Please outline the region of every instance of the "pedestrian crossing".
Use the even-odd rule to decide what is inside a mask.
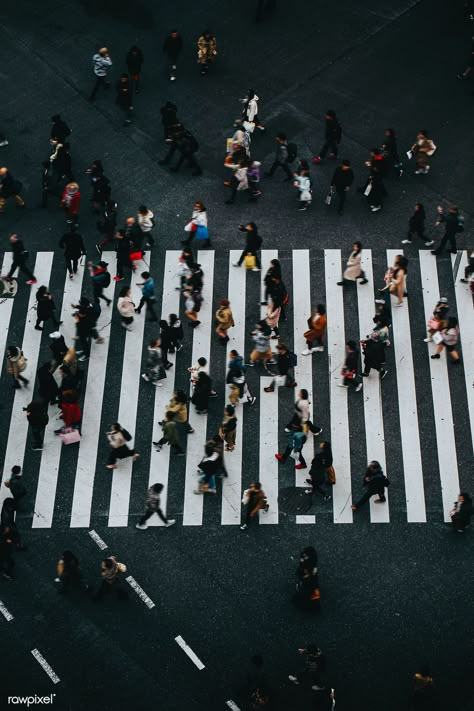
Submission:
[[[340,525],[355,522],[350,504],[360,496],[361,471],[352,471],[355,449],[365,462],[377,459],[392,483],[384,506],[370,502],[368,513],[371,523],[389,523],[394,517],[393,497],[400,502],[400,490],[404,495],[403,518],[410,523],[426,523],[430,509],[439,511],[439,520],[449,520],[449,511],[464,481],[460,473],[450,370],[445,354],[437,361],[428,357],[436,350],[433,343],[422,344],[423,362],[414,355],[414,336],[419,344],[425,336],[425,326],[440,295],[438,265],[428,250],[419,252],[419,281],[410,273],[410,294],[403,308],[392,308],[392,361],[390,373],[396,385],[398,415],[395,422],[384,417],[388,388],[374,374],[364,380],[359,413],[365,436],[360,442],[352,437],[355,392],[338,387],[347,339],[365,339],[372,329],[375,293],[373,252],[364,249],[362,266],[370,283],[356,286],[351,293],[358,319],[358,331],[347,314],[347,296],[338,284],[343,266],[342,253],[337,249],[317,250],[321,265],[317,276],[325,282],[316,293],[324,293],[328,320],[325,353],[301,357],[308,318],[314,305],[314,265],[312,249],[285,250],[285,274],[291,274],[290,303],[292,330],[282,329],[282,337],[299,356],[295,374],[298,386],[308,389],[315,422],[326,411],[337,479],[331,504],[323,510],[315,504],[307,515],[289,516],[279,510],[279,491],[283,484],[303,487],[309,470],[291,472],[290,460],[283,466],[274,457],[287,441],[282,429],[291,417],[291,403],[287,413],[282,412],[282,392],[264,393],[272,379],[249,371],[250,388],[259,399],[255,408],[245,410],[245,418],[252,426],[244,430],[243,406],[239,406],[236,448],[224,458],[229,477],[223,479],[210,507],[205,501],[210,497],[196,495],[196,470],[207,438],[214,435],[208,415],[197,415],[191,405],[189,421],[195,433],[188,437],[179,511],[183,526],[205,526],[210,519],[228,527],[240,524],[242,492],[254,478],[247,473],[247,454],[251,450],[270,509],[260,516],[260,524],[270,526],[291,520],[300,525],[317,524],[322,514]],[[226,389],[225,380],[215,380],[214,365],[224,352],[216,344],[214,313],[219,299],[225,294],[230,300],[235,323],[226,348],[247,355],[255,310],[248,302],[259,282],[263,301],[265,270],[270,260],[279,257],[277,250],[261,250],[262,271],[258,276],[233,267],[241,252],[233,249],[226,254],[225,271],[213,250],[199,251],[197,257],[205,275],[199,327],[186,333],[186,340],[192,344],[185,362],[182,353],[168,356],[173,364],[161,386],[154,389],[152,408],[144,414],[140,403],[142,355],[146,348],[144,315],[135,319],[133,332],[126,332],[119,363],[115,352],[113,366],[121,381],[116,419],[136,437],[144,416],[153,418],[153,440],[160,438],[159,423],[173,392],[177,373],[183,371],[203,355],[208,361],[214,386],[221,394]],[[59,512],[70,528],[88,528],[94,515],[95,489],[103,481],[108,447],[101,417],[109,395],[108,372],[111,366],[111,324],[118,316],[113,306],[103,308],[98,327],[105,342],[92,344],[85,387],[82,394],[83,425],[73,472],[62,460],[62,442],[53,432],[61,425],[56,407],[50,407],[50,422],[46,428],[43,451],[34,455],[40,459],[36,482],[26,480],[27,489],[34,494],[32,528],[53,528]],[[29,296],[21,345],[28,362],[29,388],[14,391],[3,464],[3,484],[15,464],[24,465],[33,455],[27,450],[28,424],[23,409],[32,398],[34,376],[39,362],[42,332],[35,330],[35,287]],[[455,302],[449,312],[459,318],[463,356],[461,377],[470,429],[463,432],[463,445],[471,458],[474,429],[474,325],[472,297],[468,286],[460,282],[468,253],[453,256]],[[104,521],[108,527],[126,527],[136,522],[137,511],[131,509],[137,463],[128,458],[111,475]],[[184,311],[176,274],[180,251],[167,250],[156,288],[163,318]],[[73,281],[65,273],[60,327],[67,343],[72,343],[74,328],[70,304],[77,303],[88,278],[81,265]],[[159,454],[149,442],[148,486],[159,481],[165,485],[165,493],[176,483],[176,458],[166,446]],[[432,410],[436,443],[436,472],[425,464],[424,437],[420,427],[420,408],[427,403]],[[0,347],[4,353],[12,326],[13,299],[0,303]],[[54,258],[53,252],[38,252],[34,269],[39,285],[50,282]],[[399,439],[400,454],[397,470],[391,471],[387,448],[387,430]],[[68,511],[57,494],[58,487],[67,478],[72,494]],[[424,320],[414,325],[410,311],[416,300],[422,300]],[[309,465],[319,440],[310,437],[303,450]],[[329,401],[323,404],[318,396],[320,378],[327,378]],[[429,372],[430,392],[419,390],[420,369]],[[439,476],[439,501],[426,483]],[[179,518],[174,510],[164,496],[161,508],[171,516]],[[132,278],[132,298],[137,305],[142,293]],[[399,250],[387,250],[383,260],[390,266]],[[6,253],[1,269],[8,271],[12,257]],[[110,299],[114,296],[114,282],[104,291]],[[1,486],[0,504],[9,493],[8,488]],[[114,253],[104,253],[104,260],[113,264]],[[2,379],[9,378],[2,359]],[[156,517],[149,525],[163,525]]]

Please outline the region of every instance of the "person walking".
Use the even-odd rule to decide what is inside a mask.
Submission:
[[[146,243],[145,244],[146,247],[153,247],[155,243],[152,232],[155,225],[154,213],[144,205],[140,205],[138,209],[137,215],[138,223],[142,232],[145,236]]]
[[[103,47],[95,54],[94,54],[92,59],[93,63],[93,69],[95,77],[95,83],[89,98],[89,102],[94,102],[99,87],[109,88],[110,84],[107,80],[107,72],[110,66],[112,66],[112,62],[107,48]]]
[[[379,462],[374,460],[369,463],[369,464],[363,480],[363,486],[366,490],[362,497],[354,504],[350,507],[354,511],[359,510],[372,496],[377,495],[378,497],[374,503],[386,503],[385,488],[390,484],[384,473]]]
[[[11,470],[11,474],[9,479],[5,481],[5,487],[8,488],[15,505],[15,511],[21,510],[22,506],[22,501],[26,495],[27,491],[23,481],[22,468],[18,465],[14,465]]]
[[[166,412],[170,412],[173,416],[173,420],[177,425],[178,435],[183,432],[183,433],[190,434],[194,433],[194,430],[189,423],[188,416],[188,410],[187,406],[188,398],[185,392],[181,390],[175,390],[169,403],[166,407]]]
[[[25,248],[24,243],[18,238],[16,234],[12,234],[9,238],[13,255],[12,263],[8,273],[1,277],[7,280],[11,280],[17,268],[28,277],[27,285],[31,285],[37,283],[36,277],[34,275],[26,265],[28,257],[28,252]]]
[[[337,211],[339,215],[343,214],[347,193],[350,189],[354,180],[354,173],[351,167],[351,162],[345,158],[340,165],[334,171],[331,181],[330,190],[331,194],[335,192],[338,197],[338,209]]]
[[[133,109],[133,91],[131,82],[127,73],[122,73],[116,87],[117,92],[116,103],[123,112],[124,112],[125,116],[123,124],[125,126],[129,126],[133,120],[131,120]]]
[[[220,468],[219,457],[219,453],[215,445],[214,441],[207,441],[204,447],[204,455],[197,467],[197,473],[199,477],[198,484],[198,488],[193,492],[197,495],[208,493],[215,494],[217,493],[216,484],[216,475]]]
[[[436,339],[437,344],[437,349],[435,354],[431,355],[431,359],[440,359],[441,355],[440,355],[445,347],[452,360],[453,364],[458,365],[460,364],[460,357],[456,349],[457,344],[459,340],[459,330],[458,319],[455,317],[449,317],[448,319],[447,326],[438,332],[438,336],[440,340]]]
[[[116,275],[113,279],[116,281],[121,281],[125,279],[124,273],[126,268],[130,268],[131,264],[129,258],[132,247],[130,240],[127,238],[125,229],[120,229],[116,232],[115,239],[115,247],[117,264],[116,265]]]
[[[168,519],[162,511],[160,498],[164,488],[164,485],[160,483],[156,483],[149,487],[147,492],[145,512],[136,525],[136,528],[140,530],[146,530],[148,526],[147,522],[155,513],[164,524],[168,528],[176,523],[176,519]]]
[[[149,320],[156,322],[158,318],[154,310],[153,304],[156,302],[156,298],[154,294],[154,281],[149,272],[146,271],[141,273],[141,278],[144,280],[143,283],[137,284],[142,290],[142,295],[138,306],[134,312],[140,314],[144,304],[147,306],[147,311],[150,315]]]
[[[256,94],[254,89],[249,89],[245,98],[240,100],[242,104],[241,118],[236,121],[237,124],[242,124],[245,129],[245,124],[249,125],[249,131],[253,132],[255,128],[264,131],[265,129],[260,120],[258,114],[258,104],[259,98]]]
[[[387,194],[383,180],[383,166],[378,164],[374,161],[369,164],[371,165],[369,177],[367,181],[366,186],[363,192],[366,197],[371,212],[376,212],[382,209],[384,198]]]
[[[248,403],[252,406],[256,403],[256,396],[252,396],[246,382],[245,372],[246,370],[242,356],[234,348],[229,354],[228,371],[226,377],[226,384],[230,385],[229,392],[229,399],[230,403],[234,408],[238,405],[240,401],[245,395]]]
[[[278,167],[282,168],[286,175],[285,181],[293,181],[294,177],[289,165],[295,160],[296,156],[291,152],[290,152],[286,134],[281,132],[276,135],[277,147],[274,161],[269,171],[265,172],[265,176],[272,177]]]
[[[159,339],[152,339],[148,347],[148,354],[146,366],[146,371],[142,374],[142,378],[147,382],[151,382],[154,386],[162,387],[164,383],[158,382],[167,377],[163,363],[162,352],[160,346],[161,344]]]
[[[161,349],[163,366],[167,370],[173,367],[173,363],[168,359],[168,354],[172,348],[174,353],[173,340],[173,335],[171,327],[165,319],[159,320]]]
[[[225,202],[225,204],[234,204],[237,192],[243,192],[248,190],[248,181],[247,174],[250,163],[246,155],[238,158],[237,162],[226,162],[225,167],[232,169],[233,173],[229,182],[224,183],[231,188],[231,195]]]
[[[168,322],[170,330],[170,345],[169,352],[171,353],[178,352],[183,348],[182,342],[184,338],[184,331],[181,322],[179,318],[176,314],[170,314]]]
[[[50,363],[51,372],[53,373],[56,369],[62,362],[68,352],[68,348],[62,335],[59,331],[49,334],[50,341],[49,348],[52,354],[52,360]]]
[[[237,425],[237,418],[235,415],[235,408],[231,405],[227,405],[224,410],[224,414],[222,422],[219,429],[219,435],[225,443],[225,451],[233,451],[235,448]]]
[[[273,290],[275,283],[275,278],[280,284],[282,277],[282,273],[280,261],[277,259],[272,259],[266,273],[264,277],[264,297],[263,301],[259,302],[261,306],[266,306],[268,302],[269,296],[275,301],[273,294]]]
[[[36,319],[35,330],[43,330],[40,324],[49,320],[52,320],[56,330],[58,329],[62,322],[57,319],[55,315],[56,306],[52,295],[46,286],[40,286],[37,291],[36,296],[37,319]]]
[[[117,303],[117,309],[120,315],[121,321],[121,326],[128,331],[132,331],[132,324],[134,320],[135,306],[131,296],[131,289],[127,286],[125,286],[120,289],[119,296]]]
[[[96,265],[89,261],[89,270],[91,277],[93,290],[94,300],[98,301],[102,298],[105,302],[108,307],[113,301],[103,294],[103,290],[109,286],[111,282],[111,276],[107,269],[108,263],[100,260]]]
[[[306,434],[304,433],[302,425],[294,422],[284,430],[288,431],[287,444],[283,454],[277,453],[275,454],[275,458],[284,464],[290,455],[295,461],[295,469],[306,469],[307,465],[302,453],[303,447],[307,440]]]
[[[217,50],[216,39],[209,30],[205,30],[200,36],[197,41],[198,51],[198,57],[197,61],[200,67],[201,75],[205,76],[208,72],[210,66],[214,61],[217,54]]]
[[[73,590],[81,590],[85,591],[89,588],[84,582],[78,559],[70,550],[66,550],[62,554],[57,564],[57,576],[54,581],[59,585],[59,592],[62,594],[66,594]]]
[[[167,155],[162,159],[158,161],[160,165],[167,165],[171,160],[176,150],[180,155],[176,164],[169,169],[173,172],[177,172],[185,160],[192,170],[191,175],[198,176],[202,174],[202,170],[197,161],[195,155],[199,149],[199,143],[190,131],[186,129],[183,125],[179,123],[170,128],[170,146]]]
[[[348,340],[345,347],[346,352],[345,361],[341,373],[343,379],[343,383],[338,383],[338,386],[348,389],[351,385],[355,385],[355,391],[359,392],[363,386],[362,382],[357,383],[357,375],[359,360],[359,353],[356,342],[353,340]]]
[[[153,441],[153,445],[155,446],[157,452],[161,452],[163,445],[168,444],[171,448],[171,452],[175,452],[179,456],[185,456],[185,452],[181,446],[179,434],[179,429],[175,419],[176,415],[175,411],[167,410],[164,417],[163,421],[160,423],[162,428],[162,437],[157,441]]]
[[[294,368],[296,356],[289,349],[287,345],[282,342],[280,342],[277,347],[277,351],[278,353],[276,361],[277,369],[277,375],[272,381],[270,385],[264,388],[265,392],[269,393],[274,391],[275,385],[279,387],[284,386],[293,388],[297,386],[296,382],[293,375],[290,371]]]
[[[51,371],[50,361],[48,361],[41,366],[37,371],[38,384],[39,388],[38,389],[40,397],[47,403],[53,405],[58,403],[59,389],[58,385]]]
[[[321,675],[326,671],[326,659],[321,649],[314,644],[308,644],[306,648],[302,648],[298,649],[298,653],[305,656],[305,667],[301,672],[287,676],[289,680],[295,685],[299,685],[307,679],[309,680],[312,690],[319,691],[325,688],[322,684]]]
[[[26,408],[26,414],[28,422],[31,428],[32,438],[32,451],[42,451],[45,428],[49,421],[49,418],[47,410],[48,406],[43,400],[34,400],[29,403]]]
[[[167,101],[160,109],[161,118],[164,134],[164,140],[171,143],[174,129],[179,123],[177,116],[178,107],[171,101]]]
[[[251,270],[257,272],[261,271],[261,264],[258,252],[261,248],[262,244],[262,239],[258,232],[258,227],[253,221],[244,225],[239,225],[239,229],[241,232],[245,232],[246,240],[245,248],[243,250],[237,262],[233,263],[233,266],[240,267],[244,261],[246,255],[250,254],[255,257],[255,266]]]
[[[329,109],[325,115],[325,140],[318,156],[312,159],[315,164],[320,164],[325,158],[329,150],[329,158],[336,158],[338,153],[338,145],[340,144],[342,136],[342,128],[337,118],[336,113],[333,109]]]
[[[451,522],[454,530],[462,534],[470,524],[473,513],[473,505],[471,496],[466,492],[461,492],[454,503],[453,508],[450,513]]]
[[[281,306],[274,303],[273,299],[270,299],[266,307],[265,312],[265,321],[271,332],[271,339],[279,339],[280,335],[279,330],[279,321],[281,313]]]
[[[80,427],[82,418],[82,412],[78,402],[79,398],[79,392],[76,390],[68,390],[61,393],[61,402],[60,406],[61,410],[61,417],[63,420],[64,426],[55,431],[55,434],[61,434],[73,428],[80,431]]]
[[[65,121],[61,118],[60,114],[56,114],[51,117],[51,122],[50,141],[57,141],[63,145],[71,135],[72,131]]]
[[[434,708],[433,704],[435,691],[434,688],[434,684],[429,665],[425,663],[420,667],[420,671],[414,674],[413,679],[413,703],[415,709],[420,710],[428,711]]]
[[[353,250],[348,259],[346,269],[343,274],[342,281],[336,283],[341,286],[346,286],[349,282],[357,282],[360,278],[360,283],[364,284],[368,283],[365,273],[362,269],[361,265],[362,257],[362,243],[359,241],[353,243]]]
[[[96,223],[98,231],[104,236],[95,246],[96,250],[101,256],[105,245],[111,242],[115,239],[116,232],[117,212],[117,203],[111,199],[106,202],[101,218]]]
[[[246,530],[251,522],[261,510],[265,512],[269,511],[269,506],[260,482],[252,482],[248,489],[244,491],[242,502],[246,508],[244,523],[240,527],[241,530]]]
[[[403,174],[402,163],[399,156],[397,144],[397,138],[395,130],[392,128],[386,128],[382,147],[384,159],[391,165],[397,177],[401,177]]]
[[[53,173],[56,177],[56,182],[66,179],[70,181],[74,179],[72,171],[72,159],[69,152],[70,146],[66,141],[64,144],[52,139],[50,142],[55,148],[49,159],[51,168]]]
[[[196,414],[203,415],[208,413],[208,403],[212,390],[212,383],[208,374],[202,370],[198,374],[198,376],[194,386],[194,390],[190,401],[195,405],[196,410]]]
[[[7,200],[12,197],[15,199],[18,208],[25,208],[26,204],[20,194],[23,186],[21,181],[15,179],[7,167],[4,166],[0,168],[0,214],[4,213]]]
[[[474,284],[472,275],[474,274],[474,251],[469,254],[468,262],[464,269],[464,274],[463,278],[460,278],[460,282],[465,283],[469,283]],[[472,291],[473,290],[471,286]]]
[[[425,211],[422,203],[416,203],[414,212],[409,221],[408,231],[406,239],[402,240],[402,244],[412,244],[412,238],[414,232],[419,238],[423,240],[426,248],[433,245],[434,241],[427,238],[424,233],[425,221]]]
[[[364,357],[364,370],[362,374],[363,377],[368,377],[372,368],[378,371],[380,380],[382,380],[386,375],[388,371],[383,367],[385,364],[385,348],[383,342],[379,340],[378,336],[376,332],[372,332],[368,340],[363,341]]]
[[[14,581],[14,574],[15,562],[13,558],[13,548],[14,546],[12,533],[9,527],[7,526],[0,530],[0,567],[1,575],[6,579],[10,581]]]
[[[27,360],[25,357],[21,348],[15,345],[8,345],[6,353],[6,360],[7,372],[13,377],[13,385],[15,389],[20,389],[22,384],[26,387],[30,381],[20,374],[26,370],[27,364]]]
[[[131,434],[117,422],[112,424],[110,429],[106,434],[111,449],[109,454],[108,461],[106,468],[111,469],[117,469],[117,459],[121,460],[130,457],[135,461],[138,459],[139,455],[134,448],[128,447],[127,442],[130,442],[132,438]]]
[[[166,54],[168,62],[169,77],[170,81],[176,80],[177,63],[183,47],[183,42],[180,34],[174,28],[165,39],[163,45],[163,52]]]
[[[201,322],[198,317],[199,312],[201,308],[202,299],[200,291],[188,289],[185,289],[183,293],[185,300],[185,314],[189,320],[189,326],[192,328],[196,328]]]
[[[208,217],[206,207],[202,201],[198,200],[194,205],[191,217],[183,229],[189,236],[181,243],[187,248],[189,248],[194,236],[197,235],[198,229],[201,233],[201,238],[205,238],[209,236],[208,229]]]
[[[313,423],[310,419],[310,407],[309,394],[307,389],[302,389],[298,392],[294,407],[294,414],[292,420],[287,426],[285,431],[290,431],[293,424],[295,424],[302,427],[304,432],[306,433],[310,431],[316,436],[322,433],[322,427]]]
[[[312,202],[312,183],[308,169],[302,169],[299,173],[294,175],[294,181],[293,185],[298,189],[299,195],[299,204],[298,211],[305,211]]]
[[[434,308],[432,316],[427,325],[427,337],[423,340],[426,342],[432,342],[434,333],[438,332],[447,327],[447,321],[449,309],[448,301],[446,297],[441,297]]]
[[[380,298],[375,300],[376,303],[384,304],[389,303],[391,294],[397,297],[397,301],[396,306],[399,307],[403,306],[403,301],[406,291],[406,283],[408,260],[404,255],[396,255],[393,267],[390,267],[387,271],[384,278],[386,284],[383,289],[379,289],[379,293],[385,298]]]
[[[61,203],[60,203],[64,210],[66,217],[67,223],[77,225],[80,217],[78,217],[81,199],[81,194],[79,189],[79,185],[75,182],[71,182],[66,185],[62,194]]]
[[[101,600],[105,594],[109,594],[115,591],[119,599],[123,600],[128,599],[128,593],[124,590],[120,581],[121,575],[127,571],[126,565],[118,561],[115,554],[103,559],[101,563],[101,582],[99,587],[92,599],[95,601]]]
[[[335,477],[333,483],[328,480],[327,472],[332,466],[332,452],[329,443],[321,442],[319,446],[319,451],[316,452],[311,464],[309,472],[309,478],[305,481],[312,486],[304,491],[308,495],[319,494],[326,503],[333,497],[322,488],[325,483],[335,484]],[[328,448],[324,447],[328,444]]]
[[[306,356],[316,352],[320,352],[324,351],[323,340],[327,327],[326,308],[324,304],[318,304],[312,315],[308,320],[308,330],[304,333],[304,337],[306,340],[306,349],[302,351],[302,355]]]
[[[468,63],[466,67],[463,72],[459,73],[456,75],[458,79],[463,80],[468,79],[473,69],[474,65],[474,34],[471,38],[471,51]],[[473,19],[472,17],[471,15],[471,19]]]
[[[437,147],[429,137],[427,131],[424,129],[419,131],[416,141],[411,148],[410,151],[415,157],[416,168],[415,175],[426,174],[430,171],[430,159],[436,151]]]
[[[438,205],[438,218],[435,224],[437,226],[444,223],[445,227],[445,232],[440,244],[436,249],[431,252],[434,255],[440,255],[443,251],[448,241],[449,241],[451,254],[457,254],[456,234],[464,231],[464,225],[463,227],[464,218],[460,216],[458,208],[455,206],[450,207],[447,213],[445,213],[442,207]]]
[[[215,311],[216,327],[215,331],[219,338],[219,342],[224,345],[230,340],[227,332],[235,325],[229,300],[226,298],[221,299],[219,308]]]
[[[270,374],[272,374],[267,367],[269,363],[273,358],[270,342],[271,332],[264,319],[255,325],[255,330],[251,332],[254,347],[250,354],[248,365],[252,367],[258,362],[262,362],[265,370]]]
[[[86,251],[82,236],[76,231],[78,227],[74,224],[70,224],[68,232],[64,233],[59,242],[59,247],[64,250],[64,256],[68,273],[71,280],[77,272],[79,261],[83,255],[86,256]]]
[[[141,71],[144,60],[144,56],[142,51],[135,43],[126,54],[126,62],[131,81],[131,88],[133,93],[138,94],[140,90]]]
[[[105,209],[111,197],[111,187],[109,179],[104,174],[104,168],[100,159],[96,159],[86,171],[86,174],[89,175],[93,191],[91,200],[94,210],[98,212]]]

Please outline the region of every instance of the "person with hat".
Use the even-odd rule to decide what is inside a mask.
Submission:
[[[103,47],[95,54],[94,54],[92,59],[93,63],[93,69],[96,79],[93,89],[89,98],[90,102],[94,102],[99,87],[110,88],[110,83],[106,80],[108,68],[113,65],[107,48]]]
[[[230,340],[227,334],[230,328],[235,326],[232,312],[230,306],[230,302],[226,297],[220,300],[220,305],[215,313],[216,321],[216,327],[215,331],[219,338],[221,344],[225,345]]]
[[[338,151],[338,144],[341,142],[342,130],[337,118],[336,113],[333,109],[329,109],[325,115],[325,141],[320,151],[318,156],[313,159],[314,164],[320,164],[324,159],[329,151],[329,158],[336,158]]]
[[[68,224],[78,224],[78,214],[80,206],[81,196],[79,189],[79,185],[75,182],[70,182],[65,186],[60,203],[65,212]]]

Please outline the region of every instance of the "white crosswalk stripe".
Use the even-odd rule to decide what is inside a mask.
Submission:
[[[363,266],[370,283],[357,285],[350,293],[359,321],[358,335],[347,316],[348,294],[338,285],[343,265],[340,249],[325,249],[323,262],[317,263],[318,279],[324,278],[328,324],[327,352],[302,357],[307,320],[313,307],[311,294],[321,292],[316,282],[311,250],[298,249],[291,252],[291,265],[285,251],[283,279],[291,283],[287,322],[280,323],[282,338],[297,355],[295,398],[302,387],[308,390],[315,421],[325,404],[320,399],[314,377],[328,368],[330,431],[317,440],[309,435],[303,452],[309,468],[292,473],[293,459],[281,465],[275,457],[287,440],[283,430],[292,410],[282,413],[281,401],[288,403],[288,389],[275,387],[273,394],[263,391],[272,381],[259,364],[248,372],[258,400],[255,408],[240,403],[236,409],[238,423],[235,451],[224,453],[228,477],[218,481],[218,494],[196,495],[198,466],[208,435],[208,415],[198,415],[190,403],[190,423],[196,432],[187,436],[184,483],[175,481],[176,455],[166,446],[158,453],[151,445],[148,485],[163,482],[162,510],[186,526],[205,526],[208,519],[226,526],[238,526],[242,518],[242,492],[257,475],[267,496],[269,511],[259,515],[259,524],[275,525],[290,521],[305,525],[317,524],[321,510],[336,523],[354,523],[351,505],[360,495],[361,472],[350,470],[355,447],[365,461],[378,460],[392,484],[386,503],[367,507],[371,523],[389,523],[400,511],[395,511],[393,500],[405,502],[407,522],[426,522],[428,509],[445,520],[459,491],[458,454],[454,428],[451,366],[444,351],[438,361],[429,358],[435,351],[435,343],[427,345],[433,414],[441,495],[429,492],[425,481],[434,474],[423,470],[421,433],[418,418],[423,395],[418,391],[417,369],[424,366],[414,359],[412,338],[424,337],[425,324],[410,324],[410,306],[417,297],[422,301],[425,321],[429,319],[440,294],[437,262],[428,251],[419,251],[420,281],[410,274],[410,293],[402,308],[392,308],[392,353],[387,353],[390,374],[382,384],[373,370],[359,395],[338,386],[345,357],[345,343],[348,338],[364,339],[373,328],[374,296],[373,256],[371,250],[363,250]],[[148,343],[144,342],[146,308],[135,319],[132,332],[127,332],[119,361],[110,347],[111,321],[119,321],[115,305],[103,307],[98,327],[105,343],[92,345],[83,400],[82,439],[78,448],[76,471],[63,471],[61,439],[53,434],[60,425],[54,405],[49,408],[50,422],[45,431],[44,450],[36,453],[27,451],[28,424],[23,408],[32,399],[42,334],[34,329],[36,286],[31,289],[20,343],[28,361],[29,386],[14,393],[3,468],[3,482],[9,477],[12,465],[36,461],[37,482],[25,482],[34,498],[32,528],[49,528],[69,522],[70,527],[89,527],[94,514],[95,487],[108,491],[108,503],[101,502],[101,523],[111,527],[126,527],[136,522],[129,507],[135,471],[131,457],[120,461],[113,473],[105,468],[109,449],[102,415],[108,392],[107,370],[112,357],[115,374],[121,373],[117,420],[135,436],[143,417],[153,417],[153,441],[161,438],[160,422],[174,390],[177,374],[201,357],[207,358],[216,390],[222,399],[230,350],[235,349],[246,359],[251,348],[250,333],[256,308],[247,302],[259,284],[263,301],[265,273],[271,259],[279,258],[276,250],[261,250],[262,271],[259,275],[233,266],[241,251],[230,249],[224,264],[211,249],[197,255],[204,273],[203,302],[196,330],[188,326],[178,285],[177,269],[180,251],[167,251],[161,280],[156,280],[155,291],[161,302],[161,317],[167,320],[172,312],[181,316],[188,344],[192,341],[191,363],[184,363],[182,355],[170,354],[171,367],[161,387],[154,388],[152,409],[143,413],[139,407],[141,365]],[[333,501],[322,506],[319,500],[307,515],[287,516],[279,506],[279,492],[283,479],[303,488],[316,445],[324,437],[332,442],[337,481],[332,489]],[[474,439],[474,326],[472,297],[469,286],[460,282],[468,256],[463,252],[454,284],[455,301],[449,313],[458,314],[462,346],[464,381],[471,429],[466,446]],[[64,277],[61,330],[69,344],[75,334],[70,305],[78,302],[84,277],[83,267],[72,281]],[[229,297],[235,323],[225,350],[226,364],[222,367],[224,351],[215,334],[214,311],[221,297]],[[0,346],[3,352],[22,322],[12,323],[13,298],[0,303]],[[388,429],[398,435],[401,448],[397,472],[387,470],[385,435]],[[49,284],[55,254],[41,252],[36,255],[35,272],[39,284]],[[351,439],[351,412],[357,397],[362,397],[364,441]],[[398,419],[384,421],[385,392],[397,393]],[[56,494],[59,482],[72,490],[71,511],[65,511]],[[245,463],[249,449],[258,461],[258,473],[247,474]],[[144,265],[140,264],[131,285],[133,299],[137,305],[141,292],[135,284]],[[181,505],[173,499],[173,510],[169,510],[168,491],[173,485],[182,497]],[[387,250],[386,261],[390,266],[399,250]],[[2,360],[2,378],[8,386],[10,377]],[[6,253],[1,270],[7,271],[12,257]],[[163,526],[160,518],[152,516],[148,525]],[[8,488],[1,486],[0,503],[9,495]],[[113,261],[114,253],[104,253],[104,261]],[[114,295],[114,284],[107,289],[109,299]],[[219,362],[219,379],[213,375]]]

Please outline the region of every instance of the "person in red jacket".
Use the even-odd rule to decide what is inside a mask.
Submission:
[[[64,424],[63,428],[55,431],[57,435],[62,432],[64,428],[70,428],[72,427],[79,428],[82,415],[80,407],[78,403],[79,393],[75,390],[66,390],[62,393],[61,408],[61,414]]]
[[[78,225],[78,216],[80,205],[81,195],[79,189],[79,185],[75,182],[70,182],[65,187],[62,195],[61,206],[64,208],[68,224]]]

